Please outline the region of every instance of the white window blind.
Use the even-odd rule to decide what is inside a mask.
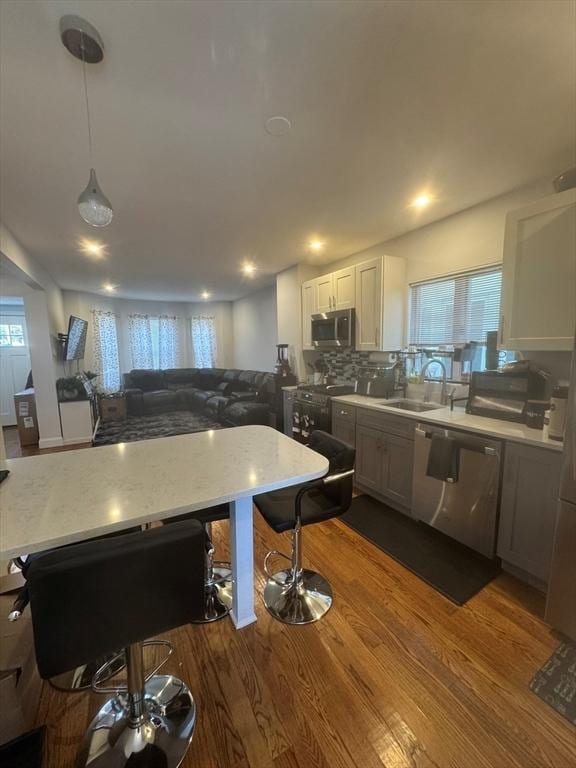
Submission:
[[[416,345],[460,344],[471,341],[483,342],[488,331],[498,330],[499,325],[502,275],[500,267],[491,268],[413,284],[410,287],[410,320],[409,343]]]

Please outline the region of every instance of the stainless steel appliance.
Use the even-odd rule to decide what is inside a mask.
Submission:
[[[563,465],[561,478],[554,545],[548,588],[546,607],[546,619],[553,626],[576,641],[576,344],[572,362],[572,370],[567,409],[567,416],[564,442]]]
[[[397,385],[396,363],[389,363],[388,365],[360,367],[354,389],[355,393],[372,397],[387,398],[392,397]]]
[[[467,413],[511,421],[524,422],[526,405],[528,400],[542,400],[546,399],[549,383],[549,376],[544,372],[525,367],[511,370],[473,372],[471,377],[468,403],[466,409]]]
[[[334,348],[332,347],[344,348],[353,346],[354,342],[354,309],[347,309],[315,314],[311,315],[311,337],[313,346],[317,348]]]
[[[438,529],[447,535],[490,558],[495,556],[502,445],[499,441],[489,440],[482,437],[418,423],[415,433],[412,511],[413,517]],[[429,475],[429,460],[433,435],[440,435],[453,441],[451,447],[459,452],[459,465],[456,477],[443,481]]]
[[[331,433],[331,397],[339,395],[350,394],[354,391],[351,385],[326,384],[320,385],[299,385],[294,394],[292,416],[292,437],[299,442],[307,444],[311,433],[317,428]]]

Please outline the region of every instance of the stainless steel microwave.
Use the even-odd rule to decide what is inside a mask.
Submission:
[[[354,309],[346,309],[323,313],[313,314],[311,317],[311,336],[313,347],[322,348],[336,347],[341,348],[354,346]]]

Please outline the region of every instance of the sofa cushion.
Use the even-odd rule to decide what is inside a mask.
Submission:
[[[144,413],[160,412],[164,412],[177,409],[179,404],[177,393],[166,389],[148,392],[144,392],[142,398]]]
[[[188,403],[191,410],[202,410],[208,400],[218,394],[216,391],[211,390],[207,391],[199,389],[195,389],[188,394],[187,397]]]
[[[166,388],[174,389],[178,389],[189,386],[193,386],[197,380],[198,369],[194,368],[180,368],[176,369],[168,369],[164,371],[164,380]]]
[[[231,398],[220,394],[216,394],[208,399],[205,403],[205,408],[207,412],[215,416],[217,416],[222,413],[227,406],[231,403]]]
[[[135,388],[138,388],[146,392],[156,391],[165,389],[164,378],[163,371],[135,369],[130,372],[131,386]]]
[[[255,424],[268,425],[269,421],[269,407],[265,403],[250,402],[237,402],[233,403],[224,409],[222,416],[228,422],[236,426],[250,425]]]

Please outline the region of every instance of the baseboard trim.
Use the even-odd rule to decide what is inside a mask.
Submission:
[[[39,438],[39,448],[42,449],[63,446],[64,442],[62,437],[55,437],[51,438]]]
[[[90,435],[85,437],[81,437],[62,439],[62,445],[83,445],[92,442],[92,436]]]
[[[539,578],[529,573],[523,569],[509,562],[502,560],[502,569],[524,582],[535,588],[541,592],[546,593],[547,591],[547,583]]]

